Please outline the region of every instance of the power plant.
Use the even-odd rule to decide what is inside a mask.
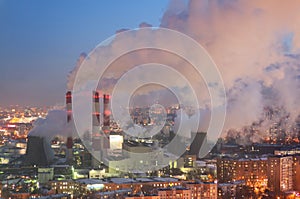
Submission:
[[[201,132],[192,132],[191,134],[194,139],[193,140],[190,146],[190,148],[188,152],[189,155],[196,155],[194,156],[199,157],[199,154],[201,150],[201,147],[205,147],[207,143],[207,133]]]
[[[92,155],[89,165],[94,168],[98,168],[103,164],[113,168],[119,168],[123,170],[133,169],[137,165],[142,166],[141,160],[132,164],[129,162],[135,160],[134,153],[144,151],[154,152],[155,148],[152,141],[149,143],[136,138],[135,141],[125,139],[121,132],[111,132],[111,124],[110,95],[107,94],[101,95],[96,91],[91,92],[92,107],[91,114],[92,126],[91,131],[86,134],[88,142],[85,150]],[[65,146],[62,150],[65,154],[65,159],[60,158],[54,163],[65,163],[72,166],[78,159],[78,153],[74,154],[76,147],[74,147],[74,142],[72,129],[74,125],[72,107],[72,95],[71,91],[68,91],[65,96],[66,104],[66,114],[62,116],[66,118],[65,128],[66,132],[60,131],[56,132],[56,133],[65,135],[66,139]],[[51,148],[47,143],[46,137],[39,137],[34,134],[36,136],[28,136],[28,146],[27,151],[28,163],[32,165],[48,165],[52,163],[53,157],[49,155]],[[198,156],[201,149],[202,143],[204,143],[206,138],[206,133],[199,133],[193,134],[195,138],[190,147],[188,154],[191,155]],[[149,159],[154,159],[157,161],[156,165],[160,164],[164,165],[164,153],[154,153],[154,155]],[[178,151],[178,145],[173,145],[174,151]],[[182,142],[182,140],[177,136],[178,141]],[[44,136],[48,133],[46,130],[44,135]],[[184,151],[185,147],[181,150]],[[122,164],[119,165],[121,160]],[[84,157],[83,159],[80,161],[84,161]],[[137,145],[134,144],[136,141]]]
[[[66,145],[67,149],[66,150],[66,162],[70,164],[73,162],[73,142],[72,131],[69,136],[68,134]],[[71,124],[72,120],[72,95],[71,91],[68,91],[66,94],[66,102],[67,120],[67,125],[73,125]]]
[[[32,136],[29,135],[28,137],[26,153],[25,164],[30,165],[42,166],[46,166],[52,163],[53,159],[53,152],[52,154],[50,143],[47,143],[47,141],[44,137]]]
[[[99,151],[100,154],[101,148],[101,142],[100,125],[100,114],[99,93],[96,91],[94,91],[93,94],[93,104],[92,108],[93,113],[92,114],[92,138],[91,136],[92,143],[92,147],[93,151]]]
[[[94,103],[93,106],[93,125],[92,144],[92,148],[94,157],[92,163],[92,167],[96,167],[100,164],[99,160],[104,161],[106,158],[108,154],[108,150],[110,147],[109,138],[110,140],[109,134],[110,136],[110,114],[111,116],[109,105],[110,101],[110,97],[108,94],[104,94],[103,97],[103,102],[102,123],[102,128],[101,126],[99,117],[100,117],[99,93],[95,91],[93,94]]]
[[[99,93],[96,91],[94,91],[93,94],[93,114],[92,112],[93,118],[93,122],[92,120],[93,126],[100,126],[100,111],[99,113],[100,109],[99,98]]]
[[[111,112],[109,108],[110,98],[110,96],[106,94],[104,94],[103,97],[103,120],[104,118],[103,125],[103,129],[102,127],[103,132],[107,134],[108,133],[110,132],[110,118]]]
[[[71,91],[68,91],[66,94],[66,103],[67,119],[68,124],[71,120],[72,118],[72,95]]]
[[[93,154],[97,156],[93,159],[101,159],[105,156],[105,152],[109,147],[110,123],[110,107],[109,109],[110,96],[106,94],[103,95],[103,107],[102,128],[101,125],[100,100],[99,92],[94,91],[92,97],[93,102],[92,119],[92,131],[90,137]],[[28,144],[26,152],[26,163],[30,165],[41,165],[45,166],[51,164],[53,161],[54,156],[52,152],[50,140],[47,135],[53,132],[46,132],[46,129],[45,132],[40,134],[28,134]],[[66,136],[65,151],[66,163],[71,165],[74,161],[73,150],[73,132],[69,129],[73,129],[72,102],[72,92],[68,91],[65,96],[66,106],[66,124],[65,129],[68,134]],[[59,132],[54,132],[61,135],[65,133]],[[95,162],[100,162],[95,160]]]

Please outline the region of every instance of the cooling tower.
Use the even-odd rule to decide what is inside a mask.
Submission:
[[[25,163],[30,165],[45,166],[49,165],[52,162],[53,158],[53,153],[50,151],[52,150],[50,144],[46,142],[45,138],[36,136],[28,136],[27,148],[26,153],[26,158]]]
[[[194,138],[190,146],[189,155],[196,155],[197,158],[199,155],[200,150],[203,144],[206,144],[206,137],[207,133],[199,132],[195,133],[192,133],[192,137],[194,137]]]

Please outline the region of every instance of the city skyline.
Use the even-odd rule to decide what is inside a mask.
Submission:
[[[0,0],[0,198],[9,199],[93,198],[98,199],[226,199],[234,198],[269,199],[300,199],[300,23],[299,0],[200,0],[166,0],[144,1],[96,0],[86,1],[80,0],[52,1],[30,0],[26,1]]]

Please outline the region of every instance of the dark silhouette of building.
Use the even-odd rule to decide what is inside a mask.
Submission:
[[[36,136],[28,136],[28,138],[25,163],[30,165],[45,166],[50,164],[52,160],[52,153],[47,150],[47,148],[51,149],[50,146],[47,147],[47,144],[45,138]]]
[[[202,144],[206,144],[206,137],[207,133],[201,132],[192,132],[192,138],[194,138],[190,146],[188,153],[190,155],[196,155],[194,156],[198,157],[202,146],[204,145]]]

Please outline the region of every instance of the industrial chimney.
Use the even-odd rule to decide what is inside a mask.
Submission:
[[[102,143],[103,135],[101,135],[100,130],[100,100],[99,93],[96,91],[94,91],[93,94],[92,114],[92,146],[93,154],[91,162],[93,168],[99,168],[99,167],[101,164],[100,159],[102,159],[103,153],[103,147],[102,149],[103,144]]]
[[[67,119],[68,124],[71,120],[72,118],[72,95],[71,91],[68,91],[66,94],[66,103]]]
[[[102,150],[101,149],[101,142],[100,125],[100,110],[99,97],[99,93],[96,91],[94,91],[93,94],[93,104],[92,111],[93,109],[92,118],[92,146],[93,150],[98,151]]]
[[[99,93],[96,91],[94,91],[93,94],[93,126],[100,126],[100,111],[99,113],[100,109],[99,98]]]
[[[72,120],[72,95],[71,91],[68,91],[66,94],[66,102],[67,120],[67,125],[71,125],[70,124]],[[67,163],[72,163],[73,161],[73,140],[72,135],[71,135],[67,137],[66,148],[67,146],[66,153],[66,159]]]
[[[103,123],[103,127],[102,129],[105,134],[111,133],[110,132],[110,116],[111,112],[109,107],[110,99],[110,95],[106,94],[104,94],[103,97],[103,119],[104,119]]]

